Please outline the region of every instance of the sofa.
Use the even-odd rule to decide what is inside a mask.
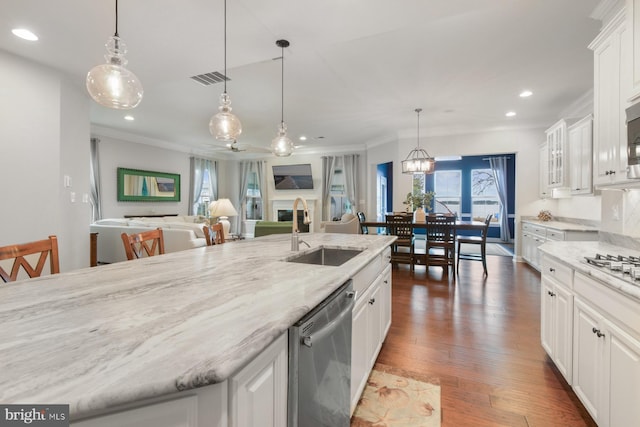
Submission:
[[[254,235],[257,239],[257,237],[273,234],[283,234],[292,233],[293,221],[257,221],[255,227]]]
[[[323,223],[325,233],[335,233],[356,234],[360,234],[360,223],[358,218],[354,215],[349,213],[343,215],[340,221],[336,221],[326,222]]]
[[[206,246],[206,240],[204,234],[203,227],[206,223],[206,218],[199,216],[169,216],[165,217],[146,217],[102,219],[90,225],[90,232],[97,232],[97,258],[98,264],[113,263],[127,260],[121,236],[122,233],[132,234],[146,231],[157,228],[163,228],[165,253],[175,252],[193,248]]]

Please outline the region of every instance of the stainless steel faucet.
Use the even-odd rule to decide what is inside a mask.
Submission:
[[[310,245],[306,242],[300,239],[298,226],[297,221],[297,206],[299,201],[302,202],[304,210],[303,211],[303,224],[309,224],[312,222],[309,218],[308,210],[308,206],[306,200],[301,197],[297,197],[294,202],[293,207],[293,219],[292,232],[291,251],[299,251],[299,244],[303,243],[310,248]]]

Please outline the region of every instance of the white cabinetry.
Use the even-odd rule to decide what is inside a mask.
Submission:
[[[285,333],[238,373],[229,379],[229,427],[275,427],[287,425],[287,418],[288,350],[287,333]]]
[[[592,187],[592,178],[593,174],[592,161],[593,154],[592,115],[589,115],[568,128],[568,138],[570,174],[569,172],[571,195],[586,194],[590,194],[593,192]]]
[[[378,260],[373,261],[354,277],[354,288],[357,292],[356,301],[353,311],[352,324],[352,355],[351,378],[351,413],[353,413],[366,384],[370,372],[378,355],[391,323],[391,267],[389,263],[390,255],[387,249]]]
[[[545,199],[551,197],[550,190],[548,184],[549,180],[548,149],[546,141],[545,143],[541,144],[539,152],[539,198]]]
[[[547,141],[547,150],[548,160],[547,164],[548,170],[547,176],[548,176],[547,186],[550,188],[568,187],[568,166],[567,161],[568,157],[567,144],[567,124],[565,120],[560,120],[552,126],[546,131]]]
[[[640,345],[640,304],[622,296],[604,285],[580,273],[575,273],[575,283],[573,351],[573,386],[576,394],[599,426],[614,427],[623,427],[640,424]]]
[[[285,332],[251,362],[227,381],[209,386],[188,390],[164,397],[122,406],[111,413],[70,423],[74,427],[226,427],[285,426],[287,421],[288,352],[288,334]]]
[[[522,253],[524,260],[528,262],[533,267],[538,270],[540,270],[540,263],[541,259],[538,247],[546,241],[546,228],[533,223],[523,222],[522,225]]]
[[[572,355],[573,311],[573,295],[571,291],[573,276],[573,271],[569,268],[544,256],[542,269],[543,273],[541,285],[541,344],[570,385],[572,381]]]
[[[628,105],[627,99],[631,91],[631,36],[625,20],[625,13],[624,8],[610,21],[589,47],[594,51],[594,101],[593,148],[594,154],[593,175],[594,185],[601,186],[616,184],[626,181],[627,152],[625,110]]]
[[[631,100],[635,103],[640,96],[640,0],[626,0],[626,5],[627,23],[632,35],[631,43],[632,45],[631,49],[632,75],[631,79],[632,85],[631,92],[629,95]]]

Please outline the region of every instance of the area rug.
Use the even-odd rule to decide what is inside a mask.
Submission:
[[[376,363],[351,420],[351,427],[439,427],[441,423],[440,388],[438,379]]]

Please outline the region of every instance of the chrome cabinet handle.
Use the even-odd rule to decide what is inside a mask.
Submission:
[[[605,336],[605,334],[603,333],[598,329],[594,327],[592,328],[592,332],[596,334],[599,338]]]
[[[375,298],[372,298],[368,301],[370,305],[373,305],[375,302]]]

